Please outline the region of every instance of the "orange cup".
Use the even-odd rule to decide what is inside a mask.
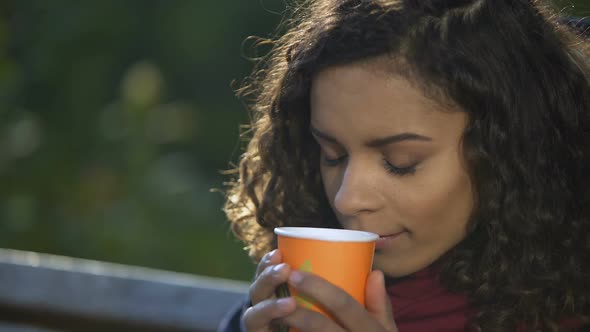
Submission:
[[[365,307],[365,290],[367,278],[371,270],[372,266],[375,247],[375,241],[379,238],[377,234],[359,231],[325,228],[299,227],[281,227],[273,229],[278,238],[278,247],[281,252],[283,261],[294,269],[316,274],[344,290]],[[297,291],[289,287],[290,295],[295,297],[298,305],[317,311],[330,317],[329,313],[311,299],[299,295]]]

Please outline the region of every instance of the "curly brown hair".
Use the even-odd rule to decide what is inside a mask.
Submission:
[[[272,43],[273,47],[238,94],[247,100],[251,96],[252,124],[245,136],[249,143],[238,168],[239,176],[229,183],[225,210],[236,236],[245,242],[251,256],[256,260],[276,245],[272,228],[280,226],[340,227],[326,198],[319,173],[319,150],[309,131],[310,112],[309,97],[312,77],[323,68],[385,56],[391,63],[385,70],[418,82],[426,93],[443,96],[457,104],[469,115],[469,123],[463,134],[464,153],[476,191],[476,206],[469,224],[469,235],[445,256],[441,279],[450,290],[467,294],[477,311],[471,324],[480,331],[514,330],[520,323],[540,331],[560,331],[560,320],[566,317],[588,322],[590,313],[590,90],[586,42],[557,22],[557,17],[535,0],[315,0],[293,5],[291,18],[284,21],[285,34]]]

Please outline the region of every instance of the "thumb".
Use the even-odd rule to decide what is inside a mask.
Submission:
[[[387,331],[397,332],[398,331],[394,320],[391,303],[389,297],[386,292],[384,275],[382,271],[374,270],[368,276],[366,287],[366,294],[365,298],[367,310]]]

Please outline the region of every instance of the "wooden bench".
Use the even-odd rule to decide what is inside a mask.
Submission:
[[[248,285],[243,282],[205,277],[116,264],[22,251],[0,249],[0,331],[15,332],[84,331],[168,331],[172,332],[191,331],[199,332],[214,331],[226,312],[246,296]]]

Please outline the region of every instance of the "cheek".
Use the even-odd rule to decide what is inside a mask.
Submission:
[[[445,231],[464,232],[473,207],[473,192],[469,177],[463,170],[458,168],[443,168],[446,172],[433,172],[424,175],[413,184],[412,190],[406,189],[407,194],[400,207],[408,224],[408,228],[424,229],[436,233],[441,229]],[[455,169],[455,172],[449,172],[448,169]]]

